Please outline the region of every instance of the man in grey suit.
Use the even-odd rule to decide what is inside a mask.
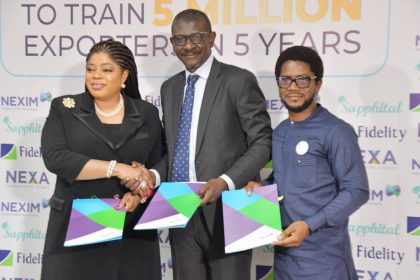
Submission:
[[[259,178],[259,170],[270,160],[272,128],[269,116],[266,110],[265,99],[254,75],[249,71],[217,61],[211,53],[216,35],[212,30],[208,17],[201,11],[189,9],[181,12],[173,19],[171,41],[174,52],[185,67],[185,70],[173,76],[162,84],[161,93],[164,126],[168,148],[169,181],[206,181],[199,194],[202,199],[202,206],[194,215],[185,229],[171,229],[170,237],[175,280],[202,279],[250,279],[251,250],[227,255],[224,251],[223,222],[220,196],[222,191],[231,190],[244,186],[248,181]],[[195,77],[194,82],[190,82],[190,75]],[[185,128],[185,120],[189,120],[189,125]],[[189,110],[191,111],[189,117],[184,114]],[[185,170],[186,177],[179,176]],[[187,110],[187,102],[192,108]]]

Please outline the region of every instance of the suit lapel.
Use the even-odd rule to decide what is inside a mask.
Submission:
[[[87,93],[83,95],[80,108],[73,113],[77,119],[81,121],[83,125],[99,138],[107,144],[111,149],[115,151],[125,144],[138,130],[144,123],[143,118],[140,111],[136,107],[133,100],[129,97],[125,97],[124,100],[125,109],[124,119],[117,136],[118,141],[115,146],[107,136],[107,132],[96,115],[94,108],[94,103],[93,98]]]
[[[117,137],[118,141],[116,145],[116,149],[118,149],[124,145],[131,137],[136,134],[138,130],[144,123],[143,117],[141,113],[135,105],[134,100],[128,97],[125,97],[125,116]]]
[[[206,84],[200,111],[199,120],[197,131],[196,150],[196,155],[198,154],[202,144],[205,132],[209,117],[211,111],[216,97],[218,93],[221,82],[221,78],[219,77],[220,71],[220,63],[215,59],[214,59],[208,80]]]
[[[94,103],[93,99],[89,93],[86,93],[82,95],[81,105],[78,110],[73,113],[76,118],[80,120],[82,124],[94,134],[108,145],[111,149],[116,150],[112,142],[106,137],[106,133],[99,120],[95,112],[94,107]]]

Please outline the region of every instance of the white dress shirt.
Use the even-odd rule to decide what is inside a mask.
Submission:
[[[194,99],[192,114],[192,120],[190,134],[189,159],[189,178],[191,182],[196,182],[197,178],[195,164],[197,135],[199,118],[205,88],[210,72],[214,57],[211,55],[203,65],[202,65],[193,73],[192,73],[185,69],[185,78],[186,78],[184,90],[184,97],[187,85],[187,79],[190,74],[194,74],[199,76],[199,78],[195,84]],[[223,173],[220,177],[226,182],[230,190],[234,190],[235,188],[234,184],[230,177]]]

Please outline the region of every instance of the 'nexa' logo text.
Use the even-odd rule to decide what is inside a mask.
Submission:
[[[17,170],[11,171],[7,170],[6,173],[6,183],[11,184],[38,184],[36,185],[44,184],[49,185],[49,181],[47,176],[45,172],[33,171],[29,171]]]
[[[370,166],[374,166],[378,165],[385,166],[394,166],[398,163],[397,162],[394,155],[391,150],[384,151],[378,150],[361,150],[362,156],[364,163]]]

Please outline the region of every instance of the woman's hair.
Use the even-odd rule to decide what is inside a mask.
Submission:
[[[109,40],[101,41],[92,46],[86,58],[86,62],[88,62],[93,54],[103,52],[109,55],[111,59],[119,65],[123,69],[129,72],[127,79],[125,82],[125,88],[121,89],[122,93],[133,98],[137,98],[142,99],[139,91],[137,73],[137,69],[135,61],[133,54],[129,48],[121,42],[110,39]],[[85,87],[85,88],[87,92],[87,88]]]

